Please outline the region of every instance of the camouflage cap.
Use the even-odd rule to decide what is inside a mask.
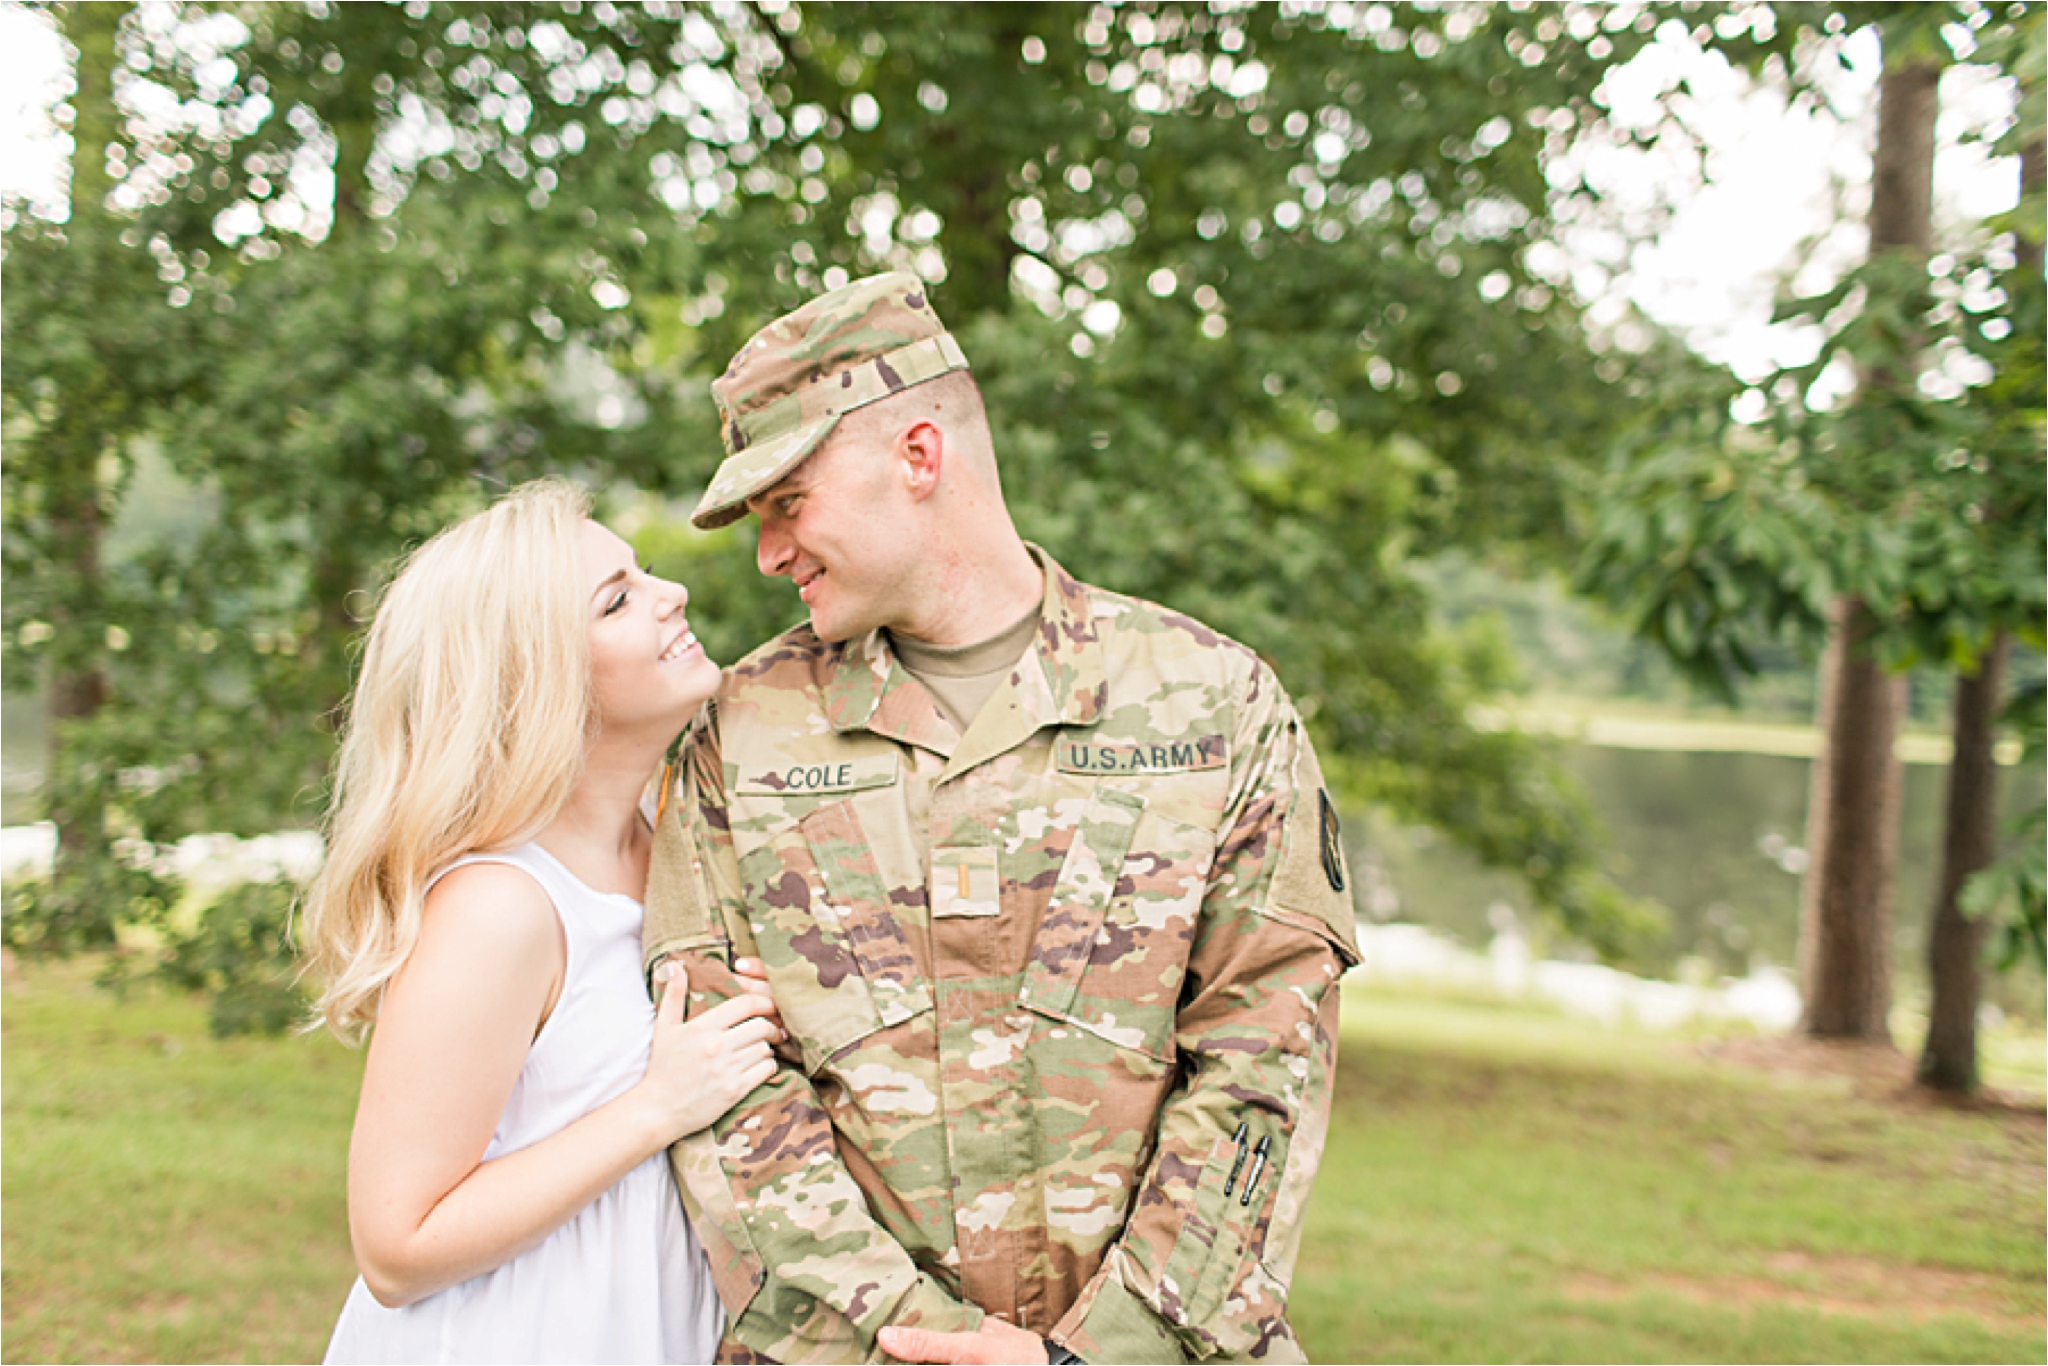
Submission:
[[[925,285],[911,274],[895,272],[857,281],[814,299],[756,333],[712,385],[727,454],[691,518],[695,525],[708,530],[743,518],[747,499],[779,482],[824,441],[843,414],[967,365],[965,356],[930,306]]]

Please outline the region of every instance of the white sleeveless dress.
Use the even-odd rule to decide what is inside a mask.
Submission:
[[[537,1246],[491,1271],[399,1309],[385,1308],[356,1280],[324,1357],[328,1363],[541,1362],[710,1362],[724,1322],[704,1255],[683,1212],[665,1153],[641,1164]],[[562,923],[568,955],[562,991],[554,1009],[533,1043],[484,1156],[486,1161],[535,1144],[631,1088],[645,1073],[655,1017],[641,975],[641,904],[625,896],[594,891],[534,843],[511,851],[463,857],[441,873],[478,861],[522,868],[546,890]]]

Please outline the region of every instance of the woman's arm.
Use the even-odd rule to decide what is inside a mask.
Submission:
[[[525,873],[505,865],[475,864],[446,875],[429,896],[419,944],[386,992],[371,1043],[350,1154],[348,1210],[359,1269],[377,1301],[395,1308],[495,1268],[540,1242],[641,1162],[683,1135],[704,1127],[775,1070],[767,1042],[780,1034],[763,997],[744,995],[686,1025],[682,1020],[684,992],[666,992],[659,1008],[648,1075],[632,1089],[540,1143],[488,1162],[480,1161],[538,1030],[559,989],[567,958],[558,921],[545,892]]]

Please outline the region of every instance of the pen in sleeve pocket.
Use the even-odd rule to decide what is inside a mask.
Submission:
[[[1240,1122],[1233,1137],[1236,1148],[1236,1155],[1226,1181],[1223,1193],[1225,1198],[1229,1197],[1246,1160],[1247,1152],[1246,1140],[1248,1135],[1248,1122]]]
[[[1261,1137],[1254,1153],[1252,1164],[1240,1202],[1241,1206],[1248,1206],[1255,1188],[1266,1165],[1270,1139],[1269,1135]]]

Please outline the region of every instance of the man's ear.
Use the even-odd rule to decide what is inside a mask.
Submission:
[[[913,500],[922,501],[936,492],[945,456],[945,440],[943,431],[929,419],[920,419],[906,427],[898,434],[894,452],[901,463],[901,470]]]

